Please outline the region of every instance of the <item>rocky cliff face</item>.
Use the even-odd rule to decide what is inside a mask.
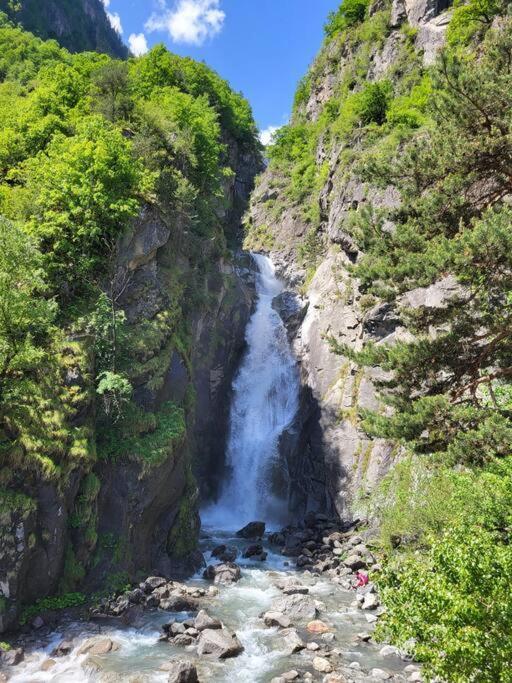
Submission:
[[[22,607],[58,590],[62,593],[108,585],[152,571],[179,577],[199,566],[195,550],[199,528],[197,480],[205,491],[214,486],[226,434],[231,381],[245,344],[244,333],[254,299],[249,263],[208,240],[198,244],[185,229],[155,208],[146,208],[129,229],[119,245],[112,288],[117,288],[116,305],[126,316],[129,333],[141,342],[132,346],[131,377],[134,387],[134,419],[127,429],[114,426],[102,435],[97,419],[98,405],[90,382],[91,362],[86,340],[71,340],[69,358],[65,381],[76,398],[70,420],[77,429],[88,429],[87,447],[96,452],[92,469],[79,465],[71,471],[65,484],[42,484],[35,479],[29,497],[18,496],[0,512],[0,632],[14,626]],[[225,187],[225,201],[218,213],[228,234],[239,222],[260,163],[257,154],[242,154],[234,142],[228,141],[234,174]]]
[[[345,228],[358,212],[399,206],[400,198],[394,187],[377,188],[365,181],[362,162],[370,157],[372,150],[363,133],[354,132],[350,140],[333,141],[322,128],[314,154],[316,166],[323,169],[322,183],[312,200],[319,215],[318,227],[312,228],[300,202],[290,201],[289,177],[274,163],[260,178],[254,194],[248,218],[248,240],[252,246],[269,252],[296,298],[295,313],[286,306],[284,312],[301,370],[303,389],[301,412],[292,430],[283,438],[283,448],[287,458],[292,482],[291,508],[298,514],[308,509],[333,509],[345,519],[360,515],[361,505],[397,458],[398,451],[383,440],[370,440],[358,426],[358,414],[361,409],[380,409],[375,383],[384,375],[380,367],[365,372],[347,359],[333,353],[328,337],[358,350],[366,339],[386,344],[406,333],[394,311],[387,305],[369,301],[350,272],[350,266],[358,260],[359,251]],[[445,5],[425,0],[393,0],[392,4],[378,1],[369,5],[367,27],[380,25],[378,39],[349,39],[345,34],[326,43],[307,76],[308,94],[296,108],[291,127],[321,125],[331,100],[355,73],[362,84],[388,81],[398,88],[413,62],[421,70],[432,63],[443,42],[450,14]],[[437,287],[411,294],[435,306],[440,305],[451,283],[442,283]]]
[[[7,0],[0,0],[0,11],[6,12],[10,19],[21,24],[25,29],[44,39],[54,39],[71,52],[94,51],[106,53],[114,57],[124,58],[128,57],[128,50],[117,33],[110,24],[103,3],[99,0],[46,0],[42,3],[38,0],[23,0],[17,3],[12,3]]]

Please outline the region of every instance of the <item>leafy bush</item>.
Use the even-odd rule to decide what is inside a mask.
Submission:
[[[449,45],[454,47],[467,45],[475,35],[479,32],[485,31],[492,23],[494,17],[499,14],[504,14],[506,9],[507,3],[502,0],[471,0],[468,2],[461,0],[457,0],[454,4],[454,9],[447,32],[447,40]]]
[[[508,636],[512,627],[512,607],[508,595],[512,570],[512,547],[509,542],[512,517],[512,457],[493,463],[483,472],[428,469],[416,459],[404,463],[386,482],[382,491],[382,529],[387,548],[400,544],[401,551],[389,556],[383,574],[377,579],[387,610],[377,629],[378,638],[390,640],[406,648],[425,665],[426,675],[460,683],[473,680],[489,683],[510,681],[509,665],[512,654],[512,642]]]
[[[343,30],[362,22],[365,18],[369,0],[344,0],[338,10],[330,13],[327,24],[324,28],[327,37],[331,38]]]

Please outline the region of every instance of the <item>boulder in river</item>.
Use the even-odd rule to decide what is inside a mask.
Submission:
[[[291,626],[291,622],[290,618],[286,616],[279,612],[267,611],[269,612],[264,613],[262,618],[266,626],[271,627],[276,626],[282,628],[288,628]]]
[[[163,610],[173,612],[180,612],[187,611],[192,612],[197,611],[198,603],[193,599],[185,595],[174,594],[160,601],[160,608]]]
[[[235,583],[241,579],[241,571],[239,566],[234,563],[230,562],[213,566],[213,564],[207,567],[203,574],[204,578],[208,580],[212,580],[215,584],[228,585]]]
[[[72,642],[64,640],[57,645],[51,653],[51,657],[60,657],[65,656],[69,654],[73,648]]]
[[[247,547],[243,554],[243,558],[250,558],[258,556],[261,556],[265,554],[262,544],[254,544]]]
[[[307,624],[307,628],[308,632],[318,634],[322,634],[330,632],[330,627],[321,620],[313,620]]]
[[[238,549],[232,546],[220,545],[213,549],[211,553],[212,557],[216,557],[219,561],[223,563],[230,562],[234,562],[238,555]]]
[[[24,652],[23,648],[16,648],[5,651],[0,650],[0,660],[3,665],[8,666],[16,666],[24,660]]]
[[[317,671],[328,674],[332,672],[333,668],[329,660],[323,657],[315,657],[313,660],[313,668]]]
[[[284,631],[283,630],[285,647],[287,654],[294,654],[306,648],[306,644],[299,635],[295,629],[291,628]]]
[[[271,606],[271,611],[280,612],[294,621],[313,621],[317,616],[317,608],[314,599],[308,595],[294,594],[295,595],[286,596],[276,599]]]
[[[86,641],[79,650],[78,654],[88,654],[98,656],[103,656],[115,651],[119,650],[119,644],[107,638],[98,639],[94,638]]]
[[[210,616],[205,610],[201,610],[197,615],[194,621],[194,627],[200,632],[207,629],[221,629],[222,625],[221,621],[217,619]]]
[[[186,660],[171,660],[170,665],[170,672],[168,680],[168,683],[198,683],[199,679],[198,678],[196,666],[191,662]]]
[[[212,655],[219,659],[225,659],[235,657],[242,653],[245,650],[235,634],[231,633],[223,627],[222,629],[207,629],[201,632],[198,641],[198,647],[197,651],[200,656],[207,655]]]
[[[255,521],[248,524],[237,532],[237,536],[248,540],[253,539],[258,539],[263,537],[265,532],[266,526],[264,522]]]

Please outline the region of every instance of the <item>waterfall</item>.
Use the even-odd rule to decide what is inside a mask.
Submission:
[[[266,256],[253,254],[258,269],[256,287],[258,297],[256,307],[246,331],[247,350],[234,383],[226,458],[229,474],[216,504],[203,511],[203,520],[207,525],[219,528],[238,528],[250,521],[260,519],[269,523],[282,521],[286,508],[286,493],[276,491],[275,479],[280,467],[279,458],[279,438],[294,419],[298,408],[299,382],[297,366],[289,344],[285,327],[279,315],[272,307],[273,299],[283,291],[283,285],[276,276],[274,266]]]

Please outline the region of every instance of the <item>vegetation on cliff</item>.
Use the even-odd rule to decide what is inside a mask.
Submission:
[[[142,58],[122,62],[94,53],[71,54],[52,41],[45,42],[14,26],[0,13],[0,306],[0,426],[1,444],[0,491],[7,504],[37,495],[38,486],[48,483],[73,501],[68,486],[82,481],[73,509],[68,510],[75,547],[67,552],[65,568],[73,566],[73,577],[84,578],[83,562],[88,562],[97,547],[96,501],[101,484],[92,472],[99,459],[139,463],[144,473],[168,460],[185,437],[189,394],[182,401],[141,401],[135,391],[160,392],[175,353],[189,366],[190,336],[185,320],[190,310],[206,305],[201,285],[214,260],[227,252],[226,189],[234,177],[233,156],[245,154],[258,158],[259,146],[249,104],[204,64],[177,57],[159,45]],[[165,287],[152,311],[128,319],[125,309],[135,268],[121,261],[122,240],[146,215],[155,216],[158,225],[169,233],[173,251],[161,269]],[[185,276],[181,258],[191,265]],[[98,485],[85,486],[92,476]]]
[[[383,404],[378,412],[360,410],[359,425],[370,435],[391,440],[403,448],[404,462],[392,472],[373,501],[373,514],[380,519],[385,568],[378,580],[388,609],[379,626],[380,636],[407,648],[424,663],[427,676],[453,681],[509,681],[511,612],[508,591],[512,574],[510,502],[512,425],[512,343],[510,170],[512,25],[501,2],[456,3],[448,30],[447,44],[433,67],[425,67],[415,45],[417,31],[403,22],[388,67],[375,76],[376,55],[392,31],[389,3],[372,4],[350,0],[329,17],[324,48],[297,90],[292,122],[279,131],[269,152],[272,196],[261,213],[270,225],[290,203],[307,230],[296,246],[296,259],[311,276],[329,245],[327,231],[329,203],[336,192],[334,166],[345,190],[349,181],[382,193],[393,187],[401,198],[390,208],[370,201],[357,202],[342,220],[343,240],[355,263],[350,269],[366,308],[391,305],[409,331],[398,342],[365,344],[361,352],[332,340],[333,350],[363,366],[379,366],[388,372],[378,385]],[[428,307],[408,293],[448,281],[450,294],[441,306]],[[266,226],[248,224],[248,240],[268,249],[277,238]],[[326,87],[327,74],[337,74]]]

